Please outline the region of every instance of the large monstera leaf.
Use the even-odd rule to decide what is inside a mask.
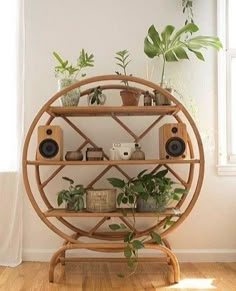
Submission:
[[[222,45],[218,37],[204,36],[200,36],[192,37],[193,34],[199,30],[197,26],[193,23],[189,23],[176,32],[174,34],[175,27],[171,25],[167,25],[160,34],[152,24],[148,30],[148,35],[144,41],[144,51],[148,57],[152,58],[157,57],[163,57],[165,61],[169,62],[182,60],[183,59],[189,59],[188,52],[192,52],[199,60],[204,60],[203,54],[199,51],[205,48],[212,47],[218,49],[222,48]]]

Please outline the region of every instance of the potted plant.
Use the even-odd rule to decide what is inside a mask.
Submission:
[[[135,214],[136,210],[141,211],[163,211],[171,202],[180,200],[182,194],[186,193],[186,189],[172,187],[176,183],[166,176],[169,170],[163,170],[156,173],[154,172],[146,173],[147,170],[143,170],[136,177],[126,182],[124,180],[117,178],[108,178],[109,183],[114,187],[119,189],[119,193],[117,197],[117,205],[125,204],[131,208],[133,220],[132,227],[133,230],[128,230],[124,237],[124,242],[127,243],[123,253],[128,260],[128,265],[133,268],[138,256],[138,250],[144,247],[144,242],[151,238],[156,243],[161,244],[162,242],[160,235],[156,232],[152,231],[145,237],[138,239],[135,236],[135,227],[136,223]],[[113,231],[127,229],[124,224],[112,224],[109,226]],[[126,208],[123,208],[122,211],[125,217],[127,215]]]
[[[60,90],[74,83],[78,80],[78,75],[81,74],[81,78],[87,74],[81,72],[83,69],[87,67],[93,67],[94,63],[94,55],[92,54],[88,55],[88,54],[83,48],[80,53],[79,57],[76,62],[76,64],[71,64],[68,60],[64,60],[58,53],[54,51],[53,54],[58,63],[54,68],[55,74],[55,75],[58,79],[58,89]],[[63,106],[77,106],[79,102],[80,94],[79,88],[76,88],[63,95],[60,99]]]
[[[84,207],[84,197],[85,190],[83,186],[84,185],[74,185],[74,181],[71,179],[67,177],[63,177],[61,178],[69,182],[69,188],[66,190],[64,189],[58,192],[57,195],[57,203],[59,207],[64,201],[66,204],[66,208],[67,210],[78,211],[82,210]]]
[[[141,95],[139,91],[129,88],[129,82],[125,80],[121,81],[127,86],[127,89],[121,91],[120,93],[122,100],[124,106],[137,106],[139,102],[140,96]],[[127,68],[128,64],[132,61],[129,58],[129,54],[128,50],[122,50],[117,52],[116,51],[115,58],[117,61],[117,65],[122,68],[122,73],[121,73],[118,71],[116,71],[116,74],[120,75],[124,74],[123,75],[127,76]]]
[[[102,88],[99,86],[97,87],[92,89],[90,93],[88,95],[88,105],[104,105],[106,100],[106,95],[102,92]]]
[[[184,25],[181,29],[174,33],[175,27],[171,25],[167,25],[160,34],[153,25],[149,27],[147,36],[144,41],[144,51],[146,55],[150,58],[161,58],[163,62],[161,75],[160,86],[163,87],[165,86],[164,79],[166,63],[171,62],[177,62],[185,59],[189,59],[188,52],[192,53],[200,60],[204,61],[204,57],[200,50],[208,47],[212,47],[218,50],[223,47],[218,37],[204,36],[199,35],[194,37],[193,34],[199,30],[196,24],[192,23],[187,23],[189,24]],[[165,100],[161,101],[157,101],[158,105],[169,103]],[[155,95],[158,97],[158,94]]]
[[[138,174],[136,181],[141,182],[143,187],[144,191],[139,192],[137,200],[137,211],[163,211],[175,201],[179,201],[182,195],[187,193],[186,189],[182,188],[175,188],[176,183],[170,178],[166,176],[169,170],[163,170],[156,173],[146,173],[146,170],[145,170]]]
[[[122,203],[126,204],[129,203],[132,209],[136,210],[136,205],[138,211],[162,211],[174,201],[178,201],[183,194],[187,193],[186,189],[180,188],[175,188],[176,183],[170,178],[166,176],[169,170],[163,170],[156,173],[154,172],[146,173],[147,170],[143,170],[138,174],[136,178],[132,178],[131,180],[126,182],[123,180],[116,178],[109,178],[108,180],[114,187],[118,188],[121,192],[117,197],[117,202],[119,206]]]

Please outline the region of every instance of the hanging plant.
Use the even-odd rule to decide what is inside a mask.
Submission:
[[[185,25],[189,23],[194,23],[193,5],[193,0],[182,0],[182,6],[183,10],[182,10],[184,15],[186,15]]]

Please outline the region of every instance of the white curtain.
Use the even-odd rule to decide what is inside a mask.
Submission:
[[[24,27],[23,23],[24,17],[23,13],[24,9],[23,0],[12,0],[10,1],[2,1],[0,5],[0,33],[1,37],[0,54],[1,61],[0,78],[0,134],[1,138],[0,145],[0,265],[9,266],[15,266],[21,263],[22,257],[22,239],[23,225],[22,208],[23,210],[21,163],[21,156],[23,140],[23,106],[24,102],[23,97],[24,72],[23,67],[24,43]]]

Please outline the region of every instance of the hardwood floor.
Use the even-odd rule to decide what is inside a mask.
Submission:
[[[23,262],[20,266],[13,268],[0,266],[0,291],[26,291],[30,290],[51,291],[65,291],[69,290],[78,291],[107,291],[111,290],[118,291],[139,291],[143,290],[147,291],[162,290],[209,290],[236,291],[236,263],[183,263],[180,265],[181,271],[181,279],[179,283],[175,285],[170,285],[167,273],[169,268],[166,264],[150,263],[139,263],[135,274],[127,278],[120,278],[116,275],[120,272],[126,273],[130,271],[125,263],[67,263],[65,269],[59,265],[56,269],[55,283],[48,283],[48,272],[49,264],[38,262]]]

